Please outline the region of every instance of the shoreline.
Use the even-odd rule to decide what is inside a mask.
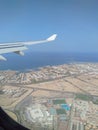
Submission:
[[[0,73],[2,71],[13,71],[22,72],[20,73],[24,72],[28,72],[35,71],[33,72],[38,71],[44,68],[53,67],[57,67],[65,65],[77,65],[81,64],[79,65],[83,64],[81,65],[93,64],[97,65],[98,63],[98,62],[71,62],[67,63],[61,64],[50,65],[42,66],[30,69],[0,69]]]

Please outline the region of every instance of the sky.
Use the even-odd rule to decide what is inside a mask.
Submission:
[[[98,0],[1,0],[0,3],[0,43],[5,42],[27,41],[46,39],[50,36],[55,33],[59,35],[58,36],[56,40],[50,43],[43,44],[39,45],[34,45],[30,47],[28,51],[32,51],[51,52],[98,52]]]

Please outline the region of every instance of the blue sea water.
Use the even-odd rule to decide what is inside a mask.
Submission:
[[[5,56],[7,59],[7,61],[0,61],[0,70],[16,70],[23,71],[33,69],[38,69],[40,67],[56,65],[66,64],[78,62],[90,62],[97,63],[98,61],[98,53],[66,53],[62,52],[64,53],[50,52],[29,52],[24,55],[26,56],[21,56],[14,54],[10,53],[12,54],[6,54],[2,56]]]

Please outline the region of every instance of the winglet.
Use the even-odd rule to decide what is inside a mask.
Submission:
[[[48,38],[47,37],[47,41],[52,41],[56,39],[57,35],[58,34],[54,34]]]
[[[2,60],[6,61],[7,59],[1,55],[0,56],[0,60]]]

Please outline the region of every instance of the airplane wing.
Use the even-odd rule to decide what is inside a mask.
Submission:
[[[58,34],[54,34],[45,40],[36,41],[22,42],[10,43],[6,43],[0,44],[0,60],[8,60],[3,56],[1,54],[13,52],[20,55],[24,55],[23,49],[24,50],[29,49],[27,47],[28,45],[37,44],[49,42],[55,40],[55,39],[57,35]]]

